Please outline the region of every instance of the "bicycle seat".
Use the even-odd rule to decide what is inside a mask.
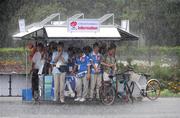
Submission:
[[[110,75],[107,77],[112,78],[114,77],[114,75]]]

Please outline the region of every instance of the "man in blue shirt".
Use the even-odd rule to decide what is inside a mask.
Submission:
[[[90,77],[90,67],[89,58],[85,55],[81,49],[79,49],[79,54],[75,64],[76,66],[74,70],[77,68],[77,79],[76,84],[77,98],[74,100],[77,101],[83,102],[87,99],[86,98],[88,91],[88,85]],[[83,90],[82,92],[82,88],[83,86]]]
[[[99,47],[98,43],[94,43],[93,46],[93,51],[90,55],[90,62],[92,66],[91,67],[91,74],[90,89],[90,99],[93,99],[94,91],[95,87],[96,89],[96,94],[97,92],[96,97],[98,100],[99,98],[99,89],[101,85],[102,77],[101,63],[102,57],[100,53],[99,52]]]

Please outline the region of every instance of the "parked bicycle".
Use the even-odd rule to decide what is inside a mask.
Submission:
[[[116,97],[119,99],[121,99],[123,101],[133,103],[133,98],[132,94],[134,87],[134,83],[132,82],[129,86],[129,83],[128,83],[130,79],[129,78],[129,74],[128,74],[125,72],[122,73],[109,76],[110,80],[108,81],[104,81],[103,79],[102,84],[102,86],[100,88],[100,98],[103,104],[108,105],[109,105],[113,104]],[[123,92],[119,92],[118,87],[118,82],[124,83],[123,84]]]
[[[145,96],[146,97],[151,100],[156,100],[160,95],[160,84],[158,80],[156,79],[150,79],[150,75],[142,73],[137,73],[131,68],[126,71],[122,73],[118,74],[116,74],[113,76],[109,76],[110,80],[111,81],[102,81],[102,85],[100,89],[100,96],[102,103],[106,105],[110,105],[114,103],[115,99],[115,98],[120,99],[123,101],[133,103],[135,98],[133,95],[134,89],[135,87],[138,88],[140,97],[138,98],[142,100]],[[145,80],[145,82],[143,85],[139,83],[140,78]],[[118,86],[119,84],[124,86],[120,88],[123,90],[121,90],[120,91]],[[133,73],[137,75],[139,76],[132,77],[132,75]],[[139,78],[136,78],[137,77]]]
[[[160,82],[156,79],[151,79],[151,75],[143,73],[135,73],[132,69],[132,72],[140,76],[138,77],[140,78],[133,78],[132,76],[131,80],[139,91],[140,91],[140,97],[139,95],[138,99],[141,100],[145,97],[146,97],[150,100],[152,100],[152,101],[157,99],[160,95]],[[147,82],[143,84],[140,84],[138,81],[140,80],[138,79],[143,79]]]

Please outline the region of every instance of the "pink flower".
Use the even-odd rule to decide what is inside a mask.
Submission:
[[[71,21],[71,26],[74,27],[77,25],[77,22],[73,21],[72,23]]]

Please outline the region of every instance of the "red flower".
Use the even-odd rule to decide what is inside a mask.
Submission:
[[[73,21],[72,23],[71,21],[71,26],[74,27],[77,25],[77,22]]]

